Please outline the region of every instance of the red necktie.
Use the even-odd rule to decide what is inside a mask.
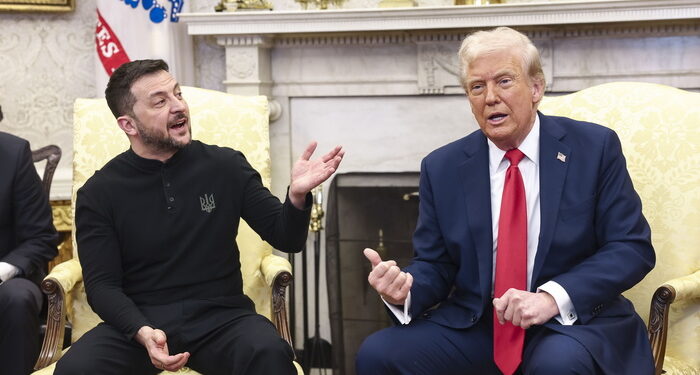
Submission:
[[[526,290],[527,278],[526,268],[527,250],[527,221],[526,198],[523,180],[518,165],[525,155],[519,149],[513,149],[506,152],[505,157],[510,160],[510,165],[506,172],[504,187],[500,211],[498,235],[494,293],[494,297],[500,297],[510,288]],[[512,375],[521,362],[525,331],[509,322],[501,325],[498,321],[494,310],[494,360],[499,369],[506,375]]]

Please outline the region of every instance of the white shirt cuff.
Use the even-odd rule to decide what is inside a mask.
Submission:
[[[409,292],[402,310],[400,306],[391,304],[382,298],[382,300],[396,318],[401,324],[407,324],[411,321],[411,317],[408,311],[411,301],[411,294],[409,290]]]
[[[566,290],[559,284],[553,281],[549,281],[537,288],[537,292],[544,291],[551,295],[554,299],[558,307],[560,314],[554,318],[562,325],[573,325],[577,318],[577,314],[573,304]]]
[[[20,273],[20,269],[17,267],[11,264],[4,262],[0,262],[0,282],[4,282],[11,279]]]

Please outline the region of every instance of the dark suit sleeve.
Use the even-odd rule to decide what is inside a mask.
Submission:
[[[56,243],[58,238],[53,222],[51,209],[33,163],[28,142],[24,142],[21,148],[20,154],[16,161],[14,181],[12,185],[12,208],[16,242],[17,246],[6,255],[1,261],[11,264],[19,268],[25,277],[30,277],[36,272],[45,268],[48,262],[57,255]]]
[[[404,270],[412,275],[414,280],[411,290],[411,299],[410,314],[414,317],[419,315],[432,306],[446,299],[453,285],[457,269],[456,264],[447,251],[440,227],[440,223],[435,210],[433,192],[426,160],[422,161],[421,168],[419,190],[420,201],[418,222],[413,238],[415,255],[412,264]]]
[[[76,204],[76,236],[80,261],[82,265],[84,283],[89,304],[98,316],[107,323],[120,330],[130,340],[142,326],[152,326],[131,299],[124,292],[122,287],[123,275],[121,255],[118,245],[118,240],[108,212],[109,200],[99,194],[93,188],[86,191],[85,187],[78,190]]]
[[[298,252],[303,249],[307,239],[312,199],[311,193],[307,194],[305,208],[301,210],[297,209],[289,200],[288,195],[283,204],[262,184],[261,177],[247,161],[243,155],[239,153],[242,175],[245,182],[241,199],[241,216],[261,238],[271,244],[274,248],[287,252]]]
[[[601,162],[594,216],[594,226],[597,250],[568,271],[554,278],[568,293],[578,313],[580,322],[585,324],[595,316],[602,307],[639,282],[654,267],[655,255],[651,242],[650,228],[642,213],[641,201],[634,188],[626,166],[619,139],[613,131],[606,132],[605,145]]]

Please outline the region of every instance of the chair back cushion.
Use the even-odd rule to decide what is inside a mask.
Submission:
[[[220,92],[190,87],[182,87],[183,96],[188,103],[191,116],[193,138],[205,143],[228,147],[241,151],[253,167],[260,173],[264,185],[269,188],[271,172],[269,137],[269,112],[267,99],[263,96],[238,96]],[[76,99],[74,106],[74,130],[73,188],[72,210],[74,214],[76,192],[94,173],[115,156],[129,148],[128,138],[118,126],[104,99]],[[259,237],[243,220],[240,225],[237,241],[239,249],[244,293],[252,299],[259,313],[271,319],[271,290],[260,270],[261,260],[272,252],[272,248]],[[73,342],[100,320],[89,307],[85,298],[84,288],[81,284],[71,296],[73,303],[69,316],[73,324]],[[77,245],[74,241],[74,257],[77,257]]]
[[[539,108],[543,114],[563,116],[604,125],[616,131],[620,138],[633,183],[643,202],[643,211],[652,229],[652,239],[657,259],[656,266],[644,280],[624,294],[633,302],[638,313],[647,321],[652,296],[656,288],[671,279],[691,274],[700,269],[700,94],[661,85],[645,83],[618,82],[599,85],[568,95],[544,98]],[[669,322],[670,329],[667,344],[667,355],[678,357],[700,369],[700,302],[673,304]]]

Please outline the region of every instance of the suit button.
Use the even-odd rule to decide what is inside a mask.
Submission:
[[[472,315],[471,320],[472,323],[475,323],[477,321],[478,317],[476,315]]]
[[[425,319],[429,319],[431,318],[431,314],[428,312],[427,312],[423,314],[423,316]]]

